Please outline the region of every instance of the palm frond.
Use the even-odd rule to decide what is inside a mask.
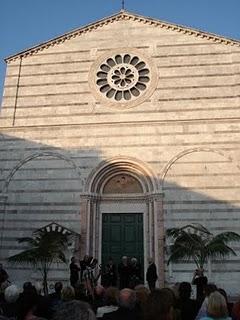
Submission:
[[[196,234],[200,235],[204,235],[206,238],[212,234],[206,228],[200,224],[198,224],[192,223],[194,224],[189,224],[179,228],[170,228],[166,230],[166,235],[175,239],[184,234],[189,237],[191,237],[191,235],[196,235]]]
[[[187,229],[192,228],[192,229],[201,233],[206,233],[204,234],[210,235],[211,233],[208,229],[201,224],[197,223],[193,223],[188,225],[187,225],[183,227],[183,229]]]
[[[21,264],[34,265],[34,267],[37,263],[36,249],[29,249],[12,256],[8,258],[8,262],[12,264],[18,264],[23,265]]]
[[[169,264],[171,262],[178,262],[179,260],[188,261],[191,259],[192,255],[192,253],[190,253],[190,250],[186,250],[185,246],[181,245],[177,245],[179,246],[174,246],[170,247],[170,251],[171,251],[167,264]]]
[[[37,265],[43,263],[51,264],[53,262],[66,262],[66,259],[64,253],[67,247],[68,243],[68,236],[63,234],[56,231],[52,231],[48,232],[46,231],[38,232],[34,238],[28,237],[24,237],[17,240],[21,243],[26,243],[29,247],[28,249],[22,252],[11,257],[7,260],[12,263],[20,263],[20,264],[24,263]]]
[[[25,243],[29,248],[21,252],[8,258],[8,262],[12,264],[16,264],[29,265],[33,266],[41,272],[43,277],[44,289],[45,294],[47,294],[47,276],[50,269],[51,264],[55,262],[58,263],[66,262],[66,258],[64,252],[67,248],[69,239],[69,235],[56,231],[39,230],[38,232],[34,233],[34,237],[25,237],[18,239],[18,243]]]
[[[179,234],[181,230],[180,228],[170,228],[166,230],[166,234],[168,237],[172,237],[174,238],[179,235]]]
[[[21,237],[23,238],[19,238],[17,239],[18,243],[25,243],[31,246],[38,246],[38,241],[35,239],[31,237]]]
[[[207,261],[209,257],[216,258],[220,258],[222,259],[231,254],[236,255],[236,252],[229,246],[226,244],[232,241],[240,241],[240,235],[236,233],[232,232],[224,232],[219,234],[215,236],[210,232],[205,227],[200,224],[191,224],[178,228],[171,228],[166,231],[167,236],[173,238],[173,243],[170,247],[170,256],[168,260],[168,264],[170,261],[175,262],[180,260],[187,261],[193,259],[197,266],[203,266]]]
[[[179,260],[184,260],[188,261],[194,257],[194,260],[197,256],[198,252],[198,247],[196,250],[196,244],[189,238],[179,241],[175,241],[170,247],[170,256],[168,260],[168,264],[171,260],[172,262],[176,262]]]
[[[235,256],[237,255],[235,251],[231,248],[222,242],[219,242],[216,241],[209,243],[207,247],[207,253],[209,257],[218,258],[223,258],[232,254]]]
[[[215,236],[214,239],[218,240],[216,241],[221,241],[225,243],[231,242],[234,241],[240,241],[240,235],[234,232],[224,232],[222,233],[221,233]]]

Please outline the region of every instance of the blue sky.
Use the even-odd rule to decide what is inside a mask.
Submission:
[[[0,0],[0,98],[2,95],[2,90],[5,73],[5,65],[4,58],[8,56],[45,41],[78,27],[118,12],[121,8],[121,0],[13,0]],[[127,10],[148,16],[214,33],[228,37],[240,40],[240,0],[137,0],[125,0],[125,6]]]

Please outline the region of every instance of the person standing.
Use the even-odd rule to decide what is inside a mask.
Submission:
[[[147,270],[146,277],[150,291],[153,291],[155,289],[156,285],[156,283],[157,279],[158,279],[156,266],[152,258],[149,258],[148,262],[149,264]]]
[[[3,283],[5,283],[8,279],[9,277],[7,272],[3,269],[3,265],[1,263],[0,266],[0,288],[2,287]]]
[[[226,301],[224,297],[220,292],[216,291],[212,293],[211,293],[208,300],[207,309],[207,315],[199,319],[202,320],[233,320],[231,319],[233,318],[229,317],[227,305]]]
[[[136,258],[134,256],[132,259],[131,257],[130,272],[130,281],[129,285],[131,289],[134,289],[137,285],[141,284],[141,267]]]
[[[123,256],[119,265],[118,264],[119,281],[120,281],[119,285],[120,289],[129,288],[129,284],[130,276],[131,269],[128,263],[128,258],[127,256]]]
[[[204,269],[202,268],[198,269],[196,269],[194,273],[192,281],[192,285],[196,285],[196,299],[199,304],[200,305],[201,305],[205,297],[204,294],[204,288],[207,284],[208,283],[208,279],[205,275],[204,277]]]
[[[112,258],[110,257],[108,261],[108,263],[105,268],[105,272],[103,278],[104,285],[107,287],[116,287],[117,283],[117,274],[116,265],[114,263]]]
[[[180,310],[181,314],[181,319],[186,320],[193,320],[195,319],[198,312],[198,304],[196,300],[192,300],[191,297],[191,290],[192,292],[191,284],[188,282],[181,282],[179,286],[178,295],[177,308]]]
[[[89,265],[90,261],[89,260],[89,256],[87,255],[85,255],[83,259],[83,260],[80,261],[80,282],[82,283],[84,280],[83,274],[85,274],[85,271]]]
[[[86,268],[83,273],[83,282],[87,292],[87,296],[88,295],[94,299],[94,288],[96,285],[98,280],[101,275],[101,270],[102,269],[98,270],[97,265],[98,260],[92,257],[89,257],[88,263]]]
[[[70,269],[70,283],[73,288],[75,288],[79,279],[79,273],[80,269],[76,262],[76,258],[74,257],[71,258]]]

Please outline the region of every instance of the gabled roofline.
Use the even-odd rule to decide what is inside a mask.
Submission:
[[[40,231],[47,230],[49,228],[51,229],[52,226],[57,226],[54,228],[54,232],[56,229],[56,227],[61,229],[60,230],[60,231],[58,229],[59,232],[62,231],[62,232],[65,231],[70,235],[70,234],[75,235],[81,235],[76,232],[56,222],[52,222],[40,228],[36,229],[33,233],[36,233]]]
[[[106,25],[115,21],[124,20],[133,20],[152,25],[190,35],[197,37],[204,38],[212,41],[216,43],[222,43],[228,45],[233,45],[240,46],[240,41],[234,39],[228,38],[211,33],[188,27],[180,25],[167,22],[153,18],[148,17],[133,13],[125,10],[121,10],[120,12],[84,26],[73,30],[64,34],[32,47],[18,53],[10,56],[5,59],[6,64],[7,63],[22,57],[26,57],[32,55],[49,47],[57,44],[62,43],[75,37]]]

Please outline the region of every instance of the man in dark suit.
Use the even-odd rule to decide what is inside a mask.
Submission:
[[[80,269],[78,265],[77,266],[77,261],[75,257],[72,257],[71,260],[70,267],[69,265],[70,271],[70,283],[73,288],[75,288],[77,283],[79,279],[79,273]]]
[[[155,289],[156,281],[158,278],[157,273],[156,266],[152,258],[149,258],[148,263],[149,261],[149,265],[147,270],[146,277],[148,284],[150,290],[153,291]]]
[[[130,278],[131,269],[129,264],[128,262],[128,258],[127,256],[123,256],[119,265],[118,265],[119,283],[120,289],[129,288],[129,284]]]
[[[102,320],[135,320],[139,319],[139,313],[136,307],[136,295],[135,291],[127,288],[120,290],[119,299],[119,306],[118,310],[108,313],[107,313],[103,315]]]
[[[108,261],[108,263],[105,268],[105,271],[102,276],[102,281],[105,287],[109,287],[111,286],[116,287],[117,283],[117,269],[115,264],[114,263],[112,258],[110,257]]]

